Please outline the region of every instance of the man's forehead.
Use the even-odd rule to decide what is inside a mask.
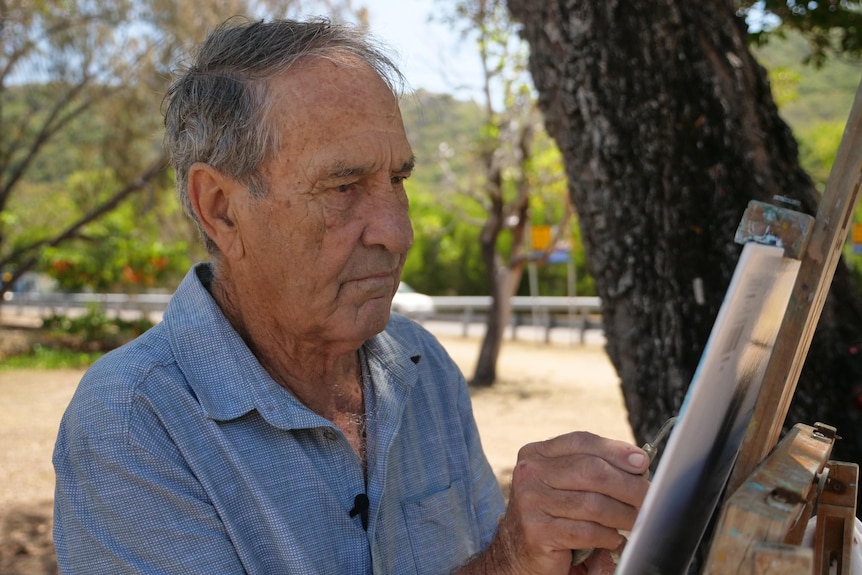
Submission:
[[[398,99],[389,86],[371,66],[355,56],[350,55],[334,59],[320,56],[308,57],[295,63],[287,70],[272,80],[271,87],[287,109],[298,107],[306,107],[313,112],[327,112],[333,110],[326,104],[339,105],[351,104],[360,105],[366,101],[380,105],[385,104],[393,115],[399,112]]]

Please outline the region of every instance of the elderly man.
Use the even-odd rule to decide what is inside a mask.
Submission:
[[[635,446],[579,432],[524,447],[519,455],[508,510],[481,447],[464,378],[436,340],[415,323],[389,310],[413,236],[404,184],[415,164],[396,100],[399,72],[358,30],[321,21],[233,22],[215,29],[167,96],[166,136],[183,204],[200,229],[213,261],[195,266],[180,285],[160,324],[135,341],[98,361],[85,375],[63,419],[53,459],[57,473],[55,543],[63,574],[312,574],[597,573],[608,567],[608,551],[623,543],[618,530],[630,528],[647,489],[645,453]],[[599,548],[585,564],[572,568],[572,548]]]

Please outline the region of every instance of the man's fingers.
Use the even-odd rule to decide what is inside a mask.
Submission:
[[[557,498],[563,502],[554,509],[547,512],[551,516],[566,519],[586,521],[615,530],[631,530],[639,510],[634,506],[623,502],[617,499],[594,492],[575,492],[557,491]]]
[[[546,544],[550,543],[552,547],[559,549],[587,548],[606,549],[616,549],[624,539],[616,529],[612,529],[601,524],[588,521],[575,521],[563,519],[556,519],[549,526],[549,537],[546,541]]]
[[[521,449],[513,475],[509,509],[500,524],[496,548],[501,549],[516,568],[512,572],[525,573],[564,572],[586,574],[587,564],[572,567],[571,549],[596,548],[615,549],[624,540],[618,531],[631,529],[650,483],[643,475],[649,464],[647,454],[638,447],[624,442],[602,438],[588,432],[575,432],[546,441],[530,444]]]
[[[596,527],[602,527],[616,534],[618,530],[631,530],[638,513],[637,507],[609,496],[594,492],[578,491],[568,491],[546,488],[526,492],[515,502],[522,516],[527,517],[534,516],[539,523],[544,519],[576,522],[589,525],[573,525],[568,528],[577,536],[593,533]],[[591,541],[592,546],[602,546],[596,541]],[[585,533],[578,533],[581,529]]]
[[[581,492],[601,494],[639,508],[646,493],[649,483],[644,477],[619,468],[600,456],[587,454],[574,454],[562,455],[552,458],[525,451],[521,456],[513,474],[513,488],[535,483],[540,488],[546,488],[568,492]]]
[[[562,552],[569,555],[567,563],[571,565],[571,550],[587,548],[612,549],[618,548],[624,540],[623,536],[616,530],[594,522],[583,520],[575,520],[530,514],[526,516],[519,516],[519,525],[512,531],[519,533],[517,537],[518,547],[523,550],[540,550],[544,553]],[[513,515],[507,515],[505,519],[511,519]]]
[[[618,468],[633,474],[641,474],[649,468],[649,460],[646,453],[638,447],[626,442],[604,438],[588,432],[579,431],[562,435],[545,441],[530,444],[521,449],[524,455],[531,454],[550,459],[575,454],[592,455],[599,456]]]

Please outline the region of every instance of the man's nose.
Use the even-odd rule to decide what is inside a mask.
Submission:
[[[363,243],[369,246],[379,245],[384,247],[387,251],[394,253],[406,253],[412,245],[414,239],[412,224],[409,218],[408,209],[409,205],[406,195],[403,190],[390,184],[380,188],[369,194],[371,201],[366,203],[366,224],[363,234]]]

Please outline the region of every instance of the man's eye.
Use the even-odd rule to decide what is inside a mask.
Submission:
[[[399,185],[404,183],[409,177],[410,176],[392,176],[390,182],[394,185]]]
[[[345,193],[349,192],[354,188],[355,184],[345,184],[335,187],[336,192]]]

